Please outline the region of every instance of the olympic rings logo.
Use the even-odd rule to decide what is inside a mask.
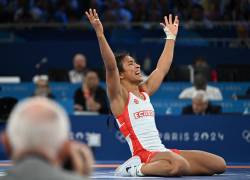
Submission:
[[[244,130],[242,133],[242,135],[243,139],[245,139],[249,144],[250,142],[250,131],[248,130]]]

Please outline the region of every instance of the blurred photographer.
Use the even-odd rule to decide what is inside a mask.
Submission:
[[[23,101],[16,106],[11,114],[6,127],[6,133],[2,136],[2,140],[14,164],[7,174],[8,175],[1,179],[20,179],[18,180],[27,179],[66,180],[79,180],[90,174],[92,170],[93,160],[92,154],[87,146],[73,141],[69,141],[70,124],[69,123],[68,117],[62,107],[53,101],[43,97],[35,97]],[[73,171],[68,171],[62,168],[66,161],[70,162],[68,169],[72,169]]]

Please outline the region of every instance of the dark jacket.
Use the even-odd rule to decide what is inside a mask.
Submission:
[[[99,103],[100,103],[101,107],[99,111],[100,114],[108,114],[109,112],[107,94],[106,96],[106,91],[100,87],[99,86],[96,90],[96,92],[94,94],[94,100]],[[76,90],[74,96],[74,104],[78,104],[82,106],[85,111],[87,110],[86,104],[86,100],[84,96],[82,88],[80,88]]]
[[[5,177],[1,177],[0,180],[50,180],[81,180],[88,179],[67,171],[53,166],[47,162],[47,161],[37,157],[31,157],[33,156],[30,157],[26,157],[26,158],[19,161],[11,168],[7,171],[7,175]]]
[[[202,115],[213,114],[220,114],[222,113],[222,109],[221,106],[217,105],[214,105],[208,104],[208,106],[204,114],[196,114],[198,115]],[[187,105],[189,106],[185,106],[182,110],[182,114],[185,115],[196,115],[194,112],[193,111],[192,105]]]

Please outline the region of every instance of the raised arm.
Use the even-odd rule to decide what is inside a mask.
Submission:
[[[117,99],[118,96],[120,96],[121,92],[120,80],[115,58],[114,54],[109,45],[105,37],[103,27],[101,22],[95,9],[88,9],[90,10],[85,12],[85,13],[94,29],[95,30],[99,45],[104,64],[105,64],[106,73],[106,77],[107,89],[110,101],[112,102],[113,99]]]
[[[172,21],[172,16],[170,13],[169,17],[166,16],[164,17],[165,23],[160,23],[163,28],[163,29],[166,34],[166,40],[164,48],[162,53],[158,61],[156,69],[151,73],[149,77],[143,85],[142,83],[142,89],[143,89],[150,95],[151,95],[158,89],[162,82],[165,76],[168,72],[170,68],[172,62],[174,50],[176,36],[178,31],[179,21],[177,16],[176,15],[174,21]]]

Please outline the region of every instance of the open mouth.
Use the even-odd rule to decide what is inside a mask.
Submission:
[[[134,73],[137,75],[141,75],[141,74],[140,70],[139,72]]]

